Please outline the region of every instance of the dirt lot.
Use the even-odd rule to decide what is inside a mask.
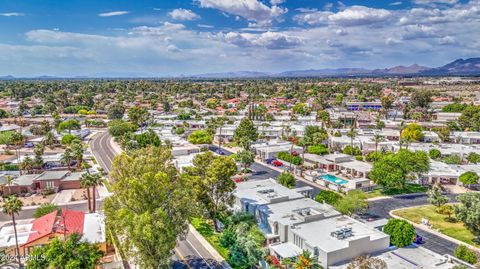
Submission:
[[[56,194],[46,195],[48,196],[43,197],[43,195],[39,194],[35,194],[29,197],[19,197],[19,199],[23,202],[24,206],[28,206],[39,205],[45,203],[50,203],[54,198]],[[0,206],[2,206],[4,202],[3,203],[3,198],[1,202],[0,201]]]

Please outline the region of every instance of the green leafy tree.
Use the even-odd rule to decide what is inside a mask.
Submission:
[[[414,226],[406,221],[398,219],[389,219],[383,230],[386,234],[390,235],[390,243],[398,247],[404,247],[412,244],[416,235]]]
[[[138,127],[135,124],[121,120],[114,120],[109,123],[109,129],[108,127],[109,134],[113,136],[114,137],[120,137],[126,134],[127,133],[131,133],[136,131]]]
[[[137,106],[134,106],[128,110],[128,119],[134,124],[138,126],[140,126],[145,122],[147,121],[149,117],[149,113],[148,112],[145,108]]]
[[[171,251],[175,248],[178,236],[185,236],[188,229],[188,221],[196,212],[194,184],[192,178],[179,175],[173,163],[170,149],[165,146],[150,147],[119,155],[114,160],[111,176],[114,181],[112,188],[114,194],[105,200],[104,205],[107,222],[107,229],[117,238],[123,238],[118,241],[117,247],[126,255],[129,260],[134,260],[141,266],[145,268],[153,268],[168,267],[171,255]]]
[[[290,173],[286,172],[282,172],[277,178],[277,181],[282,185],[288,188],[294,188],[296,184],[296,180],[294,176]]]
[[[237,167],[233,159],[227,156],[220,156],[213,159],[206,169],[204,181],[200,186],[205,192],[207,199],[206,207],[210,217],[213,221],[215,225],[215,230],[219,231],[216,219],[221,213],[224,213],[228,206],[232,205],[234,199],[232,193],[235,187],[235,183],[230,179],[237,171]]]
[[[23,206],[23,202],[21,200],[14,196],[10,196],[5,199],[4,204],[2,210],[3,213],[8,215],[11,217],[14,230],[15,242],[18,263],[21,268],[20,252],[18,244],[18,239],[15,215],[18,215],[20,211],[21,211]]]
[[[427,191],[428,198],[428,202],[436,206],[438,211],[440,207],[448,203],[449,199],[447,196],[442,194],[442,191],[440,185],[436,184],[434,185],[433,185],[431,189]]]
[[[448,219],[446,220],[451,221],[453,219],[452,216],[454,213],[454,206],[450,204],[444,204],[438,208],[437,212],[443,215],[447,215],[448,217]]]
[[[258,135],[257,130],[252,121],[246,118],[244,118],[236,129],[234,133],[234,141],[238,143],[242,142],[242,140],[246,140],[252,142],[256,141],[258,139]]]
[[[370,179],[387,189],[398,189],[403,190],[408,179],[413,178],[418,178],[423,173],[427,172],[429,169],[429,157],[424,151],[418,151],[412,152],[404,149],[394,154],[386,154],[379,160],[374,162],[373,167],[369,175]]]
[[[479,175],[475,172],[471,171],[467,171],[459,176],[459,179],[464,185],[469,186],[474,184],[478,184],[479,180]]]
[[[303,103],[298,103],[294,105],[292,109],[293,113],[300,115],[301,115],[305,116],[310,114],[311,110],[311,109],[307,104]]]
[[[410,105],[413,109],[418,107],[428,109],[432,101],[433,93],[432,91],[426,90],[418,90],[412,93],[410,100]]]
[[[76,163],[77,169],[82,169],[83,157],[85,150],[85,149],[82,142],[79,140],[73,140],[70,146],[73,159],[77,162]]]
[[[125,109],[124,105],[120,102],[117,102],[117,103],[110,105],[108,109],[107,114],[108,118],[113,120],[114,119],[122,119],[125,113]]]
[[[246,171],[250,165],[254,162],[254,158],[255,156],[253,152],[249,150],[244,150],[246,149],[239,151],[236,155],[236,160],[240,162],[243,166],[243,170]]]
[[[60,158],[62,164],[67,165],[67,166],[70,171],[71,167],[71,164],[74,159],[73,153],[71,148],[69,147],[67,148],[66,148],[64,152],[61,156],[61,160]]]
[[[420,141],[422,140],[424,136],[421,127],[417,124],[413,123],[408,125],[403,129],[403,130],[401,134],[401,138],[406,144],[407,149],[409,144],[409,143],[415,141]]]
[[[475,235],[477,236],[477,241],[480,234],[480,193],[469,192],[461,195],[457,196],[457,200],[461,203],[455,206],[455,214],[457,219],[463,222],[466,227]]]
[[[343,214],[349,215],[361,213],[365,212],[368,207],[368,203],[366,199],[366,195],[363,191],[359,190],[351,190],[342,198],[337,201],[334,205],[337,211]]]
[[[331,205],[335,205],[341,198],[342,200],[342,195],[339,194],[333,191],[325,190],[320,190],[319,194],[315,197],[315,200],[320,203],[325,202]]]
[[[69,145],[71,144],[73,140],[80,140],[78,136],[71,134],[66,134],[62,136],[61,140],[61,144],[65,145]]]
[[[81,125],[79,121],[75,119],[70,119],[68,120],[67,120],[60,122],[57,128],[57,132],[61,132],[65,130],[69,130],[68,131],[70,134],[72,130],[79,130],[81,127]]]
[[[193,144],[211,144],[213,140],[212,136],[205,130],[195,130],[197,131],[193,131],[188,137],[188,141]]]
[[[35,211],[33,215],[34,218],[39,218],[52,212],[60,210],[60,208],[56,205],[49,203],[45,203],[41,205],[35,210]]]
[[[81,240],[81,235],[77,234],[72,234],[65,240],[60,240],[59,238],[55,238],[52,242],[44,246],[34,248],[30,254],[33,257],[43,257],[41,258],[27,260],[27,268],[37,269],[52,268],[63,268],[67,269],[80,268],[96,268],[104,253],[95,245]]]

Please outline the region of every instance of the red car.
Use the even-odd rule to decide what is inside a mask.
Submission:
[[[271,163],[276,167],[284,166],[283,165],[283,163],[277,160],[276,160]]]

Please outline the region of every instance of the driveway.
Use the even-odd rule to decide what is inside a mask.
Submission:
[[[52,201],[53,204],[58,205],[65,204],[71,201],[72,197],[76,190],[74,189],[72,190],[63,190],[57,193],[57,194],[55,197]]]

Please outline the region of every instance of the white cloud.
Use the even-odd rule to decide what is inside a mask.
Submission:
[[[352,6],[340,12],[333,14],[329,16],[329,20],[337,24],[349,26],[354,25],[362,25],[385,21],[391,14],[389,10],[381,9],[370,8],[363,6]]]
[[[269,7],[263,3],[257,0],[197,0],[202,8],[212,8],[217,9],[223,12],[228,14],[240,16],[252,22],[250,26],[263,26],[272,24],[273,21],[280,21],[282,16],[289,10],[275,5]]]
[[[392,6],[396,6],[401,5],[404,3],[400,1],[396,1],[398,2],[393,2],[388,5]]]
[[[344,26],[352,26],[365,25],[385,21],[390,17],[391,13],[390,11],[384,9],[380,9],[370,8],[363,6],[352,6],[339,12],[335,13],[327,11],[320,11],[308,12],[296,15],[294,18],[294,20],[301,24],[317,25],[328,24],[334,24]]]
[[[225,35],[225,40],[229,43],[234,44],[241,47],[246,47],[253,46],[264,47],[270,49],[287,49],[296,47],[302,44],[302,40],[300,38],[282,33],[276,32],[265,32],[260,34],[242,33],[230,32]]]
[[[22,13],[15,12],[11,12],[9,13],[0,13],[0,16],[9,17],[14,17],[23,16],[26,14]]]
[[[116,16],[125,15],[129,13],[128,11],[113,11],[111,12],[99,13],[98,16],[103,17],[107,17]]]
[[[438,4],[448,4],[452,5],[457,3],[459,1],[457,0],[413,0],[414,3],[420,5]]]
[[[200,16],[193,12],[193,11],[181,8],[177,9],[175,9],[167,14],[173,19],[176,20],[189,21],[196,20],[200,18]]]
[[[270,0],[270,3],[273,5],[278,5],[283,3],[287,1],[285,0]]]

